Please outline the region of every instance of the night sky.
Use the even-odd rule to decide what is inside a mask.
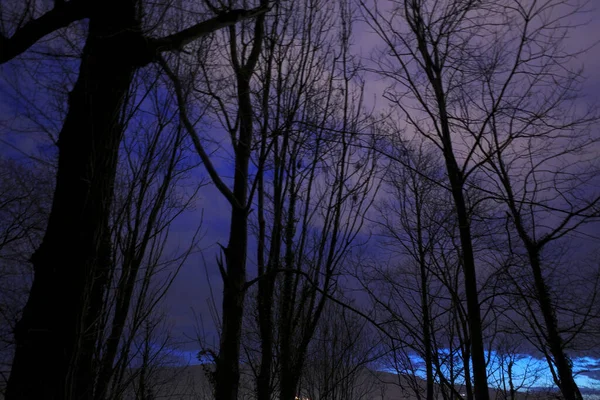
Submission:
[[[217,307],[220,313],[221,279],[214,259],[219,252],[218,242],[226,246],[229,227],[230,206],[212,185],[208,185],[201,190],[196,210],[180,216],[172,225],[169,248],[185,247],[202,219],[202,238],[199,244],[201,251],[191,255],[181,270],[165,300],[165,308],[175,341],[180,343],[177,349],[177,354],[192,360],[199,348],[195,338],[200,324],[205,330],[207,343],[216,345],[218,341],[208,304],[210,300],[210,282]],[[19,70],[21,59],[0,68],[0,149],[3,157],[24,158],[28,155],[38,157],[42,154],[52,156],[52,146],[46,133],[36,129],[35,125],[16,117],[23,110],[24,104],[15,101],[13,79]],[[584,97],[581,101],[600,104],[600,44],[600,2],[594,10],[597,0],[593,0],[588,7],[591,11],[577,16],[570,22],[583,25],[573,30],[566,42],[571,51],[589,48],[572,67],[582,66],[586,80],[583,91]],[[22,75],[19,81],[19,87],[33,104],[54,114],[62,107],[49,103],[51,91],[39,91],[35,88],[41,83],[36,82],[31,75]],[[355,51],[363,55],[367,64],[371,50],[381,44],[365,24],[358,24],[354,31]],[[377,110],[385,110],[389,103],[380,96],[388,84],[368,74],[366,101]],[[588,387],[596,385],[600,388],[600,360],[587,358],[578,360],[574,365],[595,370],[578,379],[580,385]],[[37,78],[47,85],[53,82],[57,75],[48,72],[39,74]],[[50,133],[56,134],[60,128],[49,118],[44,125]],[[596,225],[586,227],[585,232],[593,236],[600,236],[600,228]],[[74,75],[70,74],[63,82],[64,87],[68,87]],[[254,267],[251,261],[248,266],[250,279],[254,277]],[[195,173],[199,177],[206,177],[205,171],[200,168]],[[220,170],[226,171],[229,164],[224,160]],[[250,245],[249,252],[253,258],[254,246]],[[195,317],[201,317],[202,322]]]
[[[202,189],[199,207],[203,207],[203,230],[205,234],[201,242],[202,254],[193,255],[183,268],[180,273],[167,297],[167,305],[171,322],[174,328],[174,333],[182,339],[181,353],[182,359],[189,359],[193,361],[198,348],[194,340],[200,322],[196,318],[201,315],[202,325],[208,338],[207,343],[216,345],[218,342],[209,310],[210,292],[207,276],[210,280],[217,307],[220,311],[221,280],[215,261],[219,248],[216,243],[226,244],[229,227],[229,206],[213,186]],[[578,15],[570,20],[573,24],[582,25],[574,29],[566,42],[572,51],[590,48],[579,57],[574,67],[582,67],[585,78],[582,101],[588,104],[600,102],[600,45],[596,44],[600,41],[600,7],[594,9],[590,3],[587,13]],[[382,45],[367,25],[361,24],[355,29],[354,39],[355,49],[365,57],[365,63],[369,62],[368,58],[374,47]],[[593,370],[583,376],[579,376],[577,381],[583,387],[600,387],[600,380],[596,381],[592,377],[600,379],[600,360],[585,358],[575,361],[576,368]],[[388,106],[388,102],[380,96],[388,84],[374,76],[368,76],[366,87],[368,101],[377,109],[383,110]],[[183,241],[196,230],[196,224],[200,217],[197,212],[180,217],[172,229],[178,234],[172,238],[174,242]],[[595,224],[584,227],[584,232],[594,237],[600,237],[600,226]],[[545,361],[525,358],[519,365],[524,369],[528,363],[545,365]],[[253,265],[249,263],[249,278],[252,278]],[[582,238],[581,245],[585,246],[591,242]],[[253,245],[249,250],[252,258]],[[546,376],[547,384],[550,378]]]

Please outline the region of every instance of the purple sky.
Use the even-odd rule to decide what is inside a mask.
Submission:
[[[205,325],[209,344],[217,342],[213,325],[207,304],[210,298],[208,278],[211,283],[217,306],[220,312],[221,279],[216,267],[215,258],[218,251],[217,242],[226,245],[229,226],[229,206],[213,186],[207,186],[201,190],[197,211],[183,215],[173,224],[170,247],[184,246],[196,229],[201,218],[200,209],[203,213],[203,229],[204,235],[200,243],[202,254],[192,255],[180,272],[165,300],[165,305],[174,336],[184,342],[183,350],[195,351],[199,348],[196,343],[187,339],[196,336],[196,322],[193,315],[200,315]],[[4,156],[16,157],[20,151],[37,157],[39,143],[43,143],[46,149],[48,141],[47,134],[33,131],[21,132],[12,132],[6,129],[7,126],[32,126],[28,124],[15,123],[15,113],[21,110],[7,94],[12,91],[8,86],[18,64],[0,67],[0,115],[0,153]],[[577,28],[568,39],[567,43],[570,51],[588,48],[600,39],[600,3],[598,8],[576,18],[573,23],[591,22],[586,25]],[[583,91],[589,103],[600,102],[600,46],[596,45],[579,58],[578,63],[584,67],[584,74],[587,79]],[[366,56],[373,47],[378,46],[378,41],[365,25],[360,24],[354,31],[356,50]],[[380,97],[381,91],[386,87],[386,83],[371,78],[366,84],[369,101],[375,101],[376,107],[380,109],[387,107],[387,102]],[[49,107],[43,97],[36,98],[34,81],[28,86],[25,81],[25,87],[29,92],[33,102],[41,107]],[[249,268],[251,279],[253,268],[251,264]],[[54,125],[53,130],[61,128]],[[589,3],[593,6],[596,0]],[[600,232],[594,228],[595,234]],[[205,175],[203,170],[198,173]],[[14,146],[18,151],[9,147]]]
[[[177,332],[194,335],[194,322],[190,308],[202,315],[207,326],[211,325],[210,315],[207,310],[207,302],[209,291],[206,275],[207,271],[200,257],[192,257],[182,270],[166,300]],[[600,24],[594,22],[600,21],[600,6],[585,14],[579,14],[572,22],[578,24],[589,22],[573,31],[567,42],[568,50],[573,51],[594,46],[581,56],[574,67],[583,66],[586,79],[583,92],[585,96],[584,101],[592,103],[600,101],[600,46],[596,44],[600,39]],[[201,194],[200,206],[204,208],[204,230],[206,234],[202,242],[208,272],[215,294],[219,295],[221,287],[220,279],[215,262],[215,252],[218,248],[216,242],[226,244],[229,227],[229,207],[214,187],[204,188]],[[366,25],[359,23],[359,29],[355,29],[354,42],[357,50],[366,56],[379,42]],[[384,108],[388,105],[385,99],[380,98],[381,91],[387,86],[385,82],[374,79],[367,83],[368,99],[376,101],[376,108]],[[193,221],[186,216],[181,218],[173,228],[181,239],[185,239],[195,228]],[[600,233],[595,226],[590,232]]]

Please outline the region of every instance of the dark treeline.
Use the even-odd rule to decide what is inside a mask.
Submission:
[[[584,98],[585,73],[578,67],[586,50],[571,47],[587,3],[575,0],[287,0],[150,2],[142,0],[6,1],[0,4],[0,57],[4,101],[0,171],[0,325],[2,392],[6,399],[154,399],[170,362],[166,356],[175,345],[162,304],[180,270],[198,248],[201,232],[211,230],[211,216],[203,217],[200,200],[208,184],[218,189],[213,201],[227,204],[229,229],[213,266],[222,279],[221,304],[213,303],[217,344],[202,337],[196,345],[208,379],[201,398],[223,400],[243,398],[331,400],[385,398],[390,378],[403,394],[418,399],[517,399],[546,377],[565,400],[582,399],[574,359],[598,354],[600,274],[594,233],[600,214],[598,108]],[[194,218],[198,230],[177,247],[170,234],[180,218]]]

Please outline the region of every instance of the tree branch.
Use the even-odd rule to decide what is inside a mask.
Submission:
[[[240,21],[252,18],[266,13],[270,8],[264,5],[249,10],[239,9],[224,12],[211,19],[204,21],[171,35],[162,38],[152,39],[149,40],[150,48],[156,54],[167,51],[182,50],[184,46],[199,38],[210,34],[222,28],[234,25]]]
[[[89,17],[89,12],[90,8],[88,2],[77,0],[67,2],[57,2],[54,8],[38,18],[30,20],[20,28],[9,38],[0,35],[0,64],[6,63],[27,50],[39,40],[45,36],[59,29],[66,27],[76,21]]]
[[[243,208],[234,196],[232,192],[222,180],[211,161],[202,144],[199,136],[188,116],[185,104],[185,100],[180,81],[173,71],[170,68],[167,63],[162,57],[158,57],[158,62],[172,82],[178,103],[180,120],[186,129],[193,143],[195,149],[202,161],[211,179],[217,188],[233,207]]]

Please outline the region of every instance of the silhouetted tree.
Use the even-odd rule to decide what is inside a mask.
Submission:
[[[361,229],[364,216],[376,191],[376,161],[372,149],[359,149],[356,137],[365,132],[372,121],[362,107],[362,84],[350,52],[350,36],[353,19],[350,6],[344,1],[334,3],[307,1],[276,7],[266,30],[266,45],[256,87],[256,110],[261,142],[256,146],[257,190],[257,252],[258,276],[252,283],[257,282],[257,325],[259,330],[260,356],[257,378],[257,398],[270,399],[276,391],[281,399],[295,399],[305,364],[305,358],[328,297],[334,293],[340,268]]]
[[[27,259],[39,244],[46,224],[51,202],[52,184],[50,179],[52,170],[31,160],[27,161],[10,159],[0,159],[0,285],[3,289],[0,294],[0,378],[1,386],[5,387],[8,377],[14,350],[14,340],[13,331],[26,301],[33,274]]]
[[[514,249],[514,237],[520,239],[531,269],[536,301],[543,318],[540,333],[544,336],[559,377],[556,381],[566,399],[580,399],[557,327],[556,312],[542,266],[541,249],[548,242],[562,237],[596,215],[597,197],[581,200],[582,185],[589,180],[590,170],[573,165],[573,157],[592,142],[585,137],[585,129],[596,116],[571,107],[579,76],[564,67],[577,53],[568,54],[560,45],[572,25],[565,21],[580,10],[578,2],[476,1],[447,1],[405,0],[372,7],[363,2],[362,9],[370,25],[384,42],[385,48],[378,58],[377,72],[391,83],[385,95],[401,112],[414,135],[434,145],[445,160],[448,185],[452,194],[460,234],[461,264],[464,272],[475,396],[478,400],[488,398],[484,333],[486,324],[482,322],[481,281],[476,279],[489,263],[481,256],[475,264],[476,252],[485,248],[477,245],[474,223],[480,216],[471,212],[471,204],[479,204],[493,209],[489,224],[498,225],[500,207],[505,207],[508,230],[501,241]],[[496,272],[515,261],[513,254],[505,254]],[[569,142],[576,130],[582,128],[584,134]],[[548,227],[548,218],[558,218],[553,228]],[[564,156],[564,164],[557,161]],[[492,301],[495,296],[485,294]]]
[[[94,339],[111,264],[110,232],[109,221],[119,148],[126,122],[121,117],[134,74],[166,51],[181,50],[192,41],[238,21],[264,13],[265,9],[222,11],[217,16],[198,23],[194,20],[187,28],[155,38],[147,27],[159,23],[172,4],[146,8],[157,13],[145,14],[143,1],[136,0],[86,1],[55,1],[52,8],[32,1],[2,4],[3,30],[0,34],[0,62],[6,62],[24,52],[42,38],[78,20],[88,19],[88,32],[82,52],[78,78],[69,94],[67,115],[58,139],[58,166],[55,191],[47,229],[42,243],[32,257],[35,272],[29,298],[21,319],[15,328],[16,350],[6,394],[6,399],[50,399],[91,398],[92,365],[95,343]]]
[[[469,177],[474,170],[471,162],[472,146],[467,143],[466,154],[459,143],[460,135],[454,123],[454,93],[466,78],[463,74],[457,73],[470,59],[467,55],[476,44],[468,38],[473,38],[486,28],[484,21],[477,13],[488,5],[478,1],[451,0],[435,6],[432,2],[420,0],[391,1],[392,12],[385,12],[377,6],[372,7],[361,1],[363,11],[369,24],[384,42],[386,56],[379,59],[378,73],[391,80],[392,85],[386,92],[386,97],[396,105],[415,133],[430,141],[437,147],[445,162],[448,183],[453,200],[460,237],[461,260],[466,295],[475,391],[475,397],[479,400],[488,400],[488,391],[481,316],[471,224],[466,193]]]
[[[464,386],[468,398],[473,398],[470,362],[469,330],[460,270],[460,247],[449,190],[444,186],[443,166],[435,156],[435,152],[425,144],[392,143],[391,160],[383,179],[383,194],[376,204],[377,214],[372,218],[378,238],[376,245],[378,251],[371,261],[363,263],[359,277],[364,290],[373,302],[379,327],[385,334],[384,342],[388,352],[384,362],[399,374],[397,382],[404,391],[419,398],[457,398],[457,387]]]
[[[370,397],[377,389],[377,382],[372,362],[380,357],[381,349],[379,341],[368,321],[336,303],[328,302],[307,352],[305,369],[303,373],[299,392],[300,396],[313,400],[343,400],[347,399],[358,400]]]
[[[524,264],[529,266],[531,279],[514,279],[513,284],[522,285],[520,292],[534,298],[528,319],[537,323],[539,346],[547,348],[549,367],[556,370],[553,376],[565,399],[572,400],[583,398],[573,378],[572,363],[566,353],[565,334],[561,332],[558,313],[566,299],[557,299],[552,287],[553,282],[547,271],[553,262],[543,258],[548,248],[586,223],[597,220],[600,215],[600,199],[594,180],[599,170],[595,160],[598,137],[590,133],[590,129],[599,117],[595,110],[574,109],[574,104],[581,88],[579,72],[567,69],[564,64],[575,57],[576,53],[569,54],[559,47],[570,28],[564,19],[578,11],[577,3],[565,3],[570,8],[567,15],[555,2],[543,1],[538,4],[528,5],[524,2],[515,2],[519,10],[507,28],[515,31],[516,44],[489,43],[487,50],[478,54],[480,80],[470,86],[481,88],[486,124],[479,126],[466,117],[459,122],[477,141],[481,161],[490,175],[489,195],[506,206],[507,234],[512,238],[510,251],[525,259]],[[579,330],[589,318],[567,317],[582,321]]]
[[[150,329],[149,322],[180,268],[196,245],[196,236],[190,237],[190,244],[183,249],[175,251],[166,249],[172,221],[182,214],[192,210],[198,191],[203,183],[194,181],[189,173],[198,166],[191,162],[185,143],[185,135],[177,119],[177,109],[161,95],[162,88],[156,85],[158,78],[155,73],[151,73],[146,84],[150,86],[144,97],[151,101],[138,107],[144,111],[139,119],[134,119],[124,137],[116,184],[115,203],[111,220],[113,252],[111,258],[113,265],[109,275],[97,340],[97,353],[95,363],[94,397],[101,400],[123,390],[120,384],[133,356],[131,346],[144,328],[146,337],[156,329]]]
[[[231,214],[228,244],[222,247],[222,255],[218,262],[223,282],[222,315],[219,350],[216,360],[215,383],[215,397],[220,400],[236,400],[238,396],[240,375],[239,366],[242,327],[247,278],[248,218],[254,189],[253,178],[250,174],[250,162],[252,149],[255,144],[254,109],[251,97],[251,84],[263,46],[265,13],[260,12],[254,23],[241,25],[239,30],[231,24],[228,33],[216,38],[217,48],[209,49],[205,53],[199,52],[205,59],[195,60],[196,64],[188,66],[189,85],[185,86],[165,60],[162,65],[173,84],[180,111],[180,118],[192,140],[195,149],[203,163],[213,183],[231,206]],[[233,154],[233,180],[231,189],[215,168],[207,150],[207,145],[202,141],[188,110],[188,92],[195,88],[201,85],[196,91],[204,96],[203,102],[216,104],[216,117],[222,121],[222,127],[229,137]],[[225,56],[228,61],[228,69],[224,70],[221,65],[219,70],[215,71],[213,62],[222,62],[213,58],[216,52],[220,58],[224,47],[229,50]],[[267,11],[268,0],[261,0],[259,10]],[[216,91],[224,79],[231,86]],[[202,78],[195,82],[198,68]]]

